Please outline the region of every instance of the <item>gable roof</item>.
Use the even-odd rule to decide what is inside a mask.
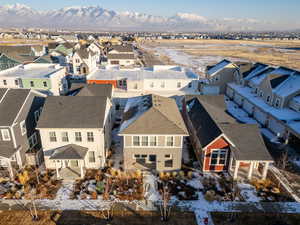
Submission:
[[[95,96],[106,97],[111,98],[112,96],[112,85],[110,84],[86,84],[80,88],[78,94],[75,96]]]
[[[75,51],[75,53],[77,53],[80,58],[83,59],[88,59],[89,57],[89,51],[85,48],[81,48]]]
[[[226,112],[226,107],[224,97],[223,95],[212,96],[206,95],[200,96],[187,96],[186,101],[187,99],[187,105],[189,109],[188,114],[190,118],[197,133],[201,146],[205,147],[222,134],[222,131],[218,124],[231,123],[237,122],[230,116]]]
[[[232,63],[228,60],[225,59],[220,62],[214,65],[209,67],[207,73],[210,76],[219,71],[229,64]]]
[[[107,58],[110,59],[135,59],[135,58],[134,54],[108,54]]]
[[[105,113],[107,102],[107,97],[83,96],[49,96],[46,100],[41,116],[38,123],[38,128],[103,128]]]
[[[215,96],[204,96],[189,97],[186,99],[187,103],[189,117],[197,134],[200,143],[203,149],[217,138],[224,135],[225,139],[229,139],[228,141],[233,144],[231,147],[237,160],[273,160],[265,146],[258,125],[241,124],[237,123],[233,118],[226,113],[226,107],[224,97],[223,95]]]
[[[0,103],[0,126],[11,126],[16,117],[30,92],[30,89],[12,89],[0,88],[0,94],[3,98],[1,102]]]
[[[84,147],[74,144],[70,144],[54,149],[54,153],[51,155],[50,159],[53,160],[58,159],[56,160],[64,159],[75,160],[80,159],[84,159],[88,151],[88,148]]]
[[[242,74],[245,79],[250,79],[255,76],[256,76],[256,74],[265,70],[268,66],[268,65],[260,63],[256,63],[249,69],[251,70],[246,71],[243,73]]]
[[[270,83],[272,89],[276,88],[279,85],[289,77],[289,75],[275,74],[270,74],[268,77],[268,79]]]
[[[133,46],[129,44],[125,45],[112,45],[110,51],[115,50],[121,53],[124,52],[133,52]]]
[[[188,133],[180,112],[176,103],[174,99],[153,95],[154,94],[131,98],[127,102],[124,112],[124,119],[122,124],[120,128],[120,134],[148,134],[181,135],[187,135]]]

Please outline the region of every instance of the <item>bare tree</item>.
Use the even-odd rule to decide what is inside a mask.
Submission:
[[[32,221],[38,221],[39,219],[38,214],[37,216],[37,211],[35,202],[36,194],[37,191],[35,187],[33,188],[32,188],[31,192],[30,196],[31,194],[31,199],[32,207],[29,208],[31,216],[32,216]]]
[[[169,205],[169,200],[170,202],[171,195],[169,191],[169,188],[167,184],[165,184],[163,185],[162,194],[162,204],[160,206],[160,211],[162,219],[162,221],[167,221],[169,220],[172,206]]]

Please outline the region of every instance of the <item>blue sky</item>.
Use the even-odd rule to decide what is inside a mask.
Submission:
[[[25,4],[33,8],[41,10],[57,9],[68,6],[77,6],[98,5],[108,9],[120,11],[135,11],[154,15],[171,16],[178,12],[182,12],[195,13],[210,18],[255,18],[255,19],[271,21],[281,23],[300,21],[300,0],[19,0],[15,1],[11,0],[0,0],[0,5],[18,3]]]

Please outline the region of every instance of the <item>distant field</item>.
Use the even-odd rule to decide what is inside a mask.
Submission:
[[[156,53],[166,62],[180,64],[193,67],[203,67],[198,70],[203,72],[203,68],[208,64],[213,64],[223,58],[228,58],[234,60],[243,60],[256,62],[260,62],[276,66],[284,66],[300,70],[300,41],[248,41],[226,40],[160,40],[156,41],[148,41],[141,44]],[[190,59],[185,60],[186,56]]]
[[[3,46],[8,46],[19,45],[23,45],[27,44],[25,45],[33,44],[37,45],[38,44],[47,44],[54,41],[50,40],[41,40],[25,39],[6,39],[0,38],[0,45]]]

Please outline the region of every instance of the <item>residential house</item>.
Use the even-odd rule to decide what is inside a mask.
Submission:
[[[189,136],[180,112],[174,99],[159,96],[151,94],[128,99],[124,112],[124,117],[120,129],[119,135],[123,137],[123,146],[124,168],[127,170],[132,170],[139,169],[144,170],[165,171],[180,170],[181,168],[183,145],[184,137]]]
[[[227,85],[226,95],[232,100],[232,102],[245,111],[249,116],[257,121],[262,127],[263,134],[270,139],[277,139],[277,141],[286,142],[291,141],[296,143],[300,143],[300,112],[297,106],[297,99],[300,94],[300,72],[288,68],[282,67],[275,68],[271,67],[265,67],[264,69],[259,70],[254,69],[244,76],[240,76],[238,80]]]
[[[134,66],[136,63],[136,59],[134,54],[109,54],[108,53],[107,58],[108,65],[118,65],[124,67]]]
[[[73,71],[74,75],[86,75],[93,71],[97,68],[97,63],[99,60],[97,54],[92,51],[91,51],[86,48],[81,48],[77,50],[76,50],[73,55],[72,57]]]
[[[84,177],[84,169],[97,169],[105,167],[106,159],[111,142],[111,104],[107,97],[91,96],[51,96],[47,98],[40,120],[38,123],[38,129],[40,133],[44,154],[46,168],[52,169],[56,169],[57,177],[67,178],[78,177]],[[69,174],[73,177],[65,177]]]
[[[99,44],[99,43],[95,41],[91,43],[88,47],[89,50],[93,52],[97,55],[97,64],[101,63],[100,62],[101,57],[103,52],[104,47]]]
[[[72,57],[74,49],[75,44],[73,43],[65,42],[67,43],[62,43],[58,45],[55,49],[51,50],[49,53],[51,56],[56,58],[58,63],[63,66],[67,66],[67,70],[70,71],[73,69],[71,64],[72,60]]]
[[[251,67],[252,63],[242,62],[236,62],[234,63],[228,60],[225,59],[220,62],[212,66],[208,66],[207,69],[205,76],[206,76],[206,80],[200,85],[200,91],[204,94],[225,94],[226,88],[227,83],[230,82],[234,81],[235,77],[240,75],[240,71],[249,70],[247,69]]]
[[[255,172],[260,175],[260,178],[265,179],[267,175],[269,164],[274,161],[266,148],[258,126],[251,124],[238,124],[233,118],[227,114],[224,95],[199,95],[197,96],[186,96],[185,103],[183,109],[183,113],[188,129],[190,136],[190,140],[197,158],[204,172],[221,172],[225,171],[230,173],[234,179],[238,178],[240,173],[246,170],[247,178],[251,180]],[[261,174],[257,169],[262,167]]]
[[[0,88],[0,131],[1,135],[0,146],[0,167],[8,172],[11,178],[13,178],[16,169],[20,168],[27,164],[30,165],[40,165],[43,161],[43,156],[40,143],[39,134],[36,130],[36,124],[39,118],[46,96],[39,92],[28,89],[20,89]]]
[[[42,91],[47,91],[51,95],[58,95],[66,93],[68,90],[68,85],[66,77],[66,68],[56,64],[30,63],[32,64],[20,65],[16,66],[12,68],[6,70],[0,71],[0,87],[9,88],[21,88],[36,89]]]

